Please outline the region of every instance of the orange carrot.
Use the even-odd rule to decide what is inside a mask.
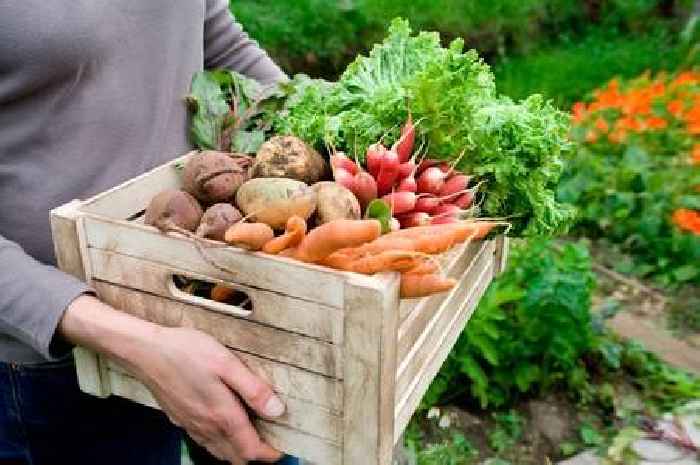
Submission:
[[[448,251],[455,243],[455,239],[453,231],[447,230],[439,234],[428,236],[420,237],[415,240],[416,244],[416,251],[428,254],[439,254]]]
[[[295,256],[297,251],[297,247],[292,247],[284,250],[277,255],[281,257],[294,258]]]
[[[357,260],[352,263],[352,271],[363,274],[371,275],[376,273],[389,271],[404,272],[416,267],[420,262],[421,259],[414,253],[402,251],[397,251],[389,250],[376,255],[371,255]]]
[[[224,286],[220,284],[216,284],[212,289],[210,293],[210,298],[215,301],[224,303],[228,301],[236,292],[234,289]]]
[[[274,237],[274,233],[272,229],[269,225],[262,223],[237,223],[229,228],[225,234],[225,240],[228,244],[256,251],[262,249],[263,246]]]
[[[375,220],[351,220],[341,219],[324,224],[310,231],[301,242],[297,249],[295,257],[303,262],[318,263],[333,253],[340,249],[359,246],[377,239],[381,233],[381,224]]]
[[[439,272],[440,270],[438,263],[434,260],[424,260],[411,269],[406,271],[405,274],[414,274],[418,275],[425,274],[434,274]]]
[[[304,219],[296,215],[289,218],[286,225],[285,233],[267,242],[263,247],[263,251],[270,254],[279,254],[284,250],[291,247],[295,247],[299,245],[307,231],[307,225]]]
[[[397,251],[415,251],[415,242],[409,238],[403,238],[389,237],[389,235],[384,235],[373,241],[354,248],[341,249],[337,253],[343,253],[355,257],[361,257],[366,255],[377,254],[390,250]]]
[[[402,274],[401,279],[400,292],[401,298],[420,298],[439,293],[448,291],[456,285],[456,280],[450,278],[446,278],[438,274]]]

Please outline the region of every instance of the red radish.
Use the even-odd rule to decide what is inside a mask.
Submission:
[[[333,174],[335,182],[339,184],[353,192],[354,192],[355,188],[355,177],[348,171],[342,168],[333,168]]]
[[[379,195],[385,195],[390,192],[391,192],[398,178],[399,170],[399,163],[398,156],[394,150],[386,150],[382,158],[380,166],[379,173],[376,177]]]
[[[401,136],[391,149],[398,153],[400,163],[404,163],[408,161],[411,155],[415,141],[415,127],[413,123],[410,112],[407,121],[401,131]]]
[[[393,192],[382,197],[383,200],[388,203],[393,214],[401,214],[413,211],[415,207],[417,198],[414,192]]]
[[[439,167],[429,167],[417,179],[418,192],[438,194],[444,185],[447,176]]]
[[[423,159],[419,164],[417,168],[417,174],[421,174],[427,169],[431,167],[439,165],[441,162],[440,160],[430,159]]]
[[[430,224],[431,218],[429,214],[424,212],[415,212],[411,213],[408,213],[397,217],[400,223],[402,228],[409,228],[413,227],[424,226]]]
[[[400,164],[399,169],[399,178],[402,179],[407,177],[413,174],[416,170],[416,165],[414,162],[409,160],[409,161]]]
[[[366,153],[366,161],[367,169],[371,175],[376,179],[378,175],[380,170],[382,160],[387,149],[380,143],[370,145]]]
[[[377,198],[378,194],[377,189],[377,182],[371,174],[365,171],[360,171],[354,176],[353,189],[350,189],[358,199],[363,210],[364,210],[371,201]]]
[[[436,216],[431,218],[430,223],[431,225],[442,224],[451,224],[459,222],[458,218],[454,216],[444,215],[439,215],[441,216]]]
[[[450,177],[446,180],[439,192],[439,196],[447,196],[455,194],[466,189],[469,182],[471,178],[469,176],[462,174],[458,174]]]
[[[356,163],[354,162],[341,152],[339,152],[330,157],[330,162],[333,169],[343,169],[349,172],[350,174],[355,175],[359,169]]]
[[[401,180],[397,188],[397,191],[404,192],[417,192],[417,183],[413,175],[409,175],[409,176]]]
[[[424,196],[417,199],[415,207],[415,212],[431,213],[441,204],[441,199],[434,196]]]
[[[450,204],[443,204],[434,209],[432,213],[435,216],[453,216],[457,217],[463,212],[458,206]]]
[[[471,191],[467,191],[456,198],[452,203],[454,205],[462,209],[466,209],[470,207],[474,200],[474,193]]]
[[[391,218],[390,223],[390,229],[392,232],[397,231],[401,229],[401,225],[398,219],[396,218]]]
[[[457,174],[453,166],[445,162],[438,164],[438,167],[448,176],[452,176]]]

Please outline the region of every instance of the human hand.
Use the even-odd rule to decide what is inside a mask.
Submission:
[[[269,385],[255,375],[231,352],[209,335],[193,329],[160,327],[117,311],[92,297],[85,296],[78,299],[70,306],[63,318],[60,328],[64,336],[70,341],[102,352],[118,361],[129,371],[147,385],[163,410],[174,423],[187,431],[191,437],[219,459],[228,461],[235,465],[243,465],[250,461],[276,462],[283,455],[261,440],[251,423],[240,399],[259,415],[269,418],[281,416],[285,410],[284,404],[274,393]]]

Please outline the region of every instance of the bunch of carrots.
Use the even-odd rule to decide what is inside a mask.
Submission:
[[[401,272],[401,298],[417,298],[447,291],[456,284],[455,280],[443,276],[434,255],[446,252],[456,245],[473,240],[483,239],[498,223],[490,221],[465,220],[448,224],[422,226],[391,232],[382,236],[380,222],[376,220],[338,220],[330,222],[308,231],[306,223],[302,218],[295,216],[290,218],[282,235],[275,237],[269,226],[261,223],[238,223],[227,231],[225,241],[230,244],[244,245],[251,250],[292,258],[307,263],[318,264],[340,270],[370,275],[382,272]],[[222,291],[218,285],[212,292],[212,297],[221,298]]]
[[[458,222],[472,204],[478,187],[468,188],[471,177],[455,170],[454,166],[440,160],[428,159],[417,160],[420,150],[414,151],[417,126],[410,115],[402,128],[400,137],[389,149],[380,142],[369,146],[366,152],[366,169],[358,162],[352,160],[340,152],[334,153],[330,159],[335,181],[355,194],[364,210],[373,199],[382,198],[390,207],[396,224],[394,229],[435,224],[446,224]]]

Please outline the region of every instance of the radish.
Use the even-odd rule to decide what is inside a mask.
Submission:
[[[382,199],[390,205],[393,214],[401,214],[413,211],[416,205],[417,197],[414,192],[393,192],[382,197]]]
[[[460,221],[457,217],[453,216],[445,215],[439,215],[441,216],[436,216],[431,218],[430,220],[430,224],[432,225],[441,224],[451,224],[456,223]]]
[[[410,112],[407,121],[401,131],[401,136],[391,149],[398,153],[400,163],[404,163],[408,161],[411,155],[415,141],[415,127],[413,123]]]
[[[424,212],[413,212],[398,216],[397,218],[400,223],[402,228],[407,228],[428,225],[431,221],[430,215]]]
[[[443,162],[439,161],[441,160],[429,159],[423,159],[419,164],[417,168],[417,174],[421,174],[427,169],[438,165]]]
[[[404,192],[417,192],[417,184],[415,179],[413,175],[409,175],[409,176],[401,180],[397,188],[397,191]]]
[[[415,212],[429,213],[431,214],[441,203],[441,199],[435,196],[427,195],[428,196],[423,196],[417,199],[415,207]]]
[[[409,161],[400,164],[399,169],[399,179],[403,179],[413,174],[416,170],[416,166],[415,162],[409,160]]]
[[[432,213],[435,216],[453,216],[458,217],[464,211],[457,206],[452,204],[443,204],[435,208]]]
[[[366,153],[366,161],[367,169],[371,175],[375,178],[377,178],[380,170],[382,160],[387,149],[380,143],[370,145]]]
[[[341,168],[333,168],[333,174],[335,182],[339,184],[353,192],[354,192],[355,188],[355,177],[350,172],[345,169]]]
[[[462,209],[466,209],[470,207],[473,202],[475,197],[473,191],[467,191],[456,198],[452,203],[454,205]]]
[[[439,196],[449,196],[465,190],[471,178],[469,176],[462,174],[458,174],[450,177],[446,180],[439,192]]]
[[[439,167],[429,167],[417,179],[418,192],[438,194],[444,185],[447,176]]]
[[[344,154],[341,151],[330,157],[330,162],[333,169],[344,169],[354,176],[359,170],[357,164],[350,159]]]
[[[379,172],[376,178],[377,182],[378,192],[381,195],[385,195],[391,191],[398,178],[399,172],[399,161],[398,156],[395,151],[391,150],[385,151],[381,160]]]
[[[377,190],[377,185],[376,181],[372,175],[365,171],[359,171],[354,177],[353,187],[352,191],[358,199],[363,210],[364,210],[371,201],[377,198],[378,195]]]

